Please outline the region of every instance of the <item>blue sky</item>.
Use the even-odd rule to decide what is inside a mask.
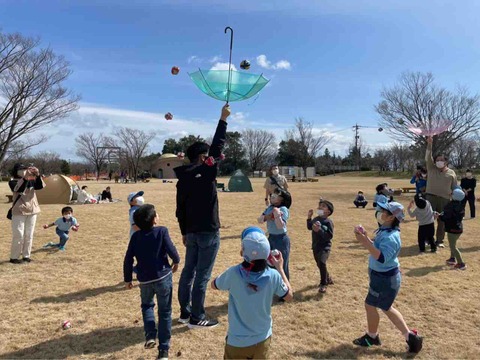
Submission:
[[[120,125],[158,132],[151,151],[160,151],[165,138],[194,133],[207,137],[213,133],[222,104],[202,94],[186,75],[199,67],[207,69],[228,61],[229,36],[223,32],[227,25],[235,30],[233,61],[237,67],[241,60],[248,59],[252,62],[251,72],[264,74],[271,81],[256,100],[231,104],[233,115],[228,129],[262,128],[275,132],[279,140],[299,115],[314,123],[316,131],[332,134],[333,140],[327,147],[343,155],[353,139],[352,131],[339,131],[357,123],[375,127],[379,118],[372,107],[379,102],[381,87],[393,85],[403,71],[431,71],[441,85],[451,89],[464,84],[475,94],[480,85],[480,41],[479,2],[474,0],[455,1],[427,0],[282,0],[278,1],[162,0],[0,0],[0,27],[5,31],[41,37],[42,43],[51,47],[70,61],[74,72],[67,85],[82,96],[80,111],[43,130],[51,139],[37,148],[61,152],[64,157],[75,158],[74,139],[76,134],[86,131],[109,133]],[[360,133],[372,149],[388,144],[390,140],[386,134],[365,127]],[[178,76],[170,76],[170,68],[175,65],[182,69]],[[167,122],[162,117],[167,111],[175,115],[174,121]]]

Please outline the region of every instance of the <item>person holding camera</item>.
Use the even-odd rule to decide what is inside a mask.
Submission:
[[[12,233],[12,242],[11,246],[10,263],[17,264],[24,262],[31,262],[30,258],[33,240],[33,235],[37,216],[40,211],[39,204],[36,195],[36,190],[40,190],[44,188],[45,184],[42,179],[37,168],[32,165],[28,167],[18,163],[15,164],[12,172],[13,178],[9,183],[10,188],[13,193],[13,204],[11,209]],[[20,260],[20,254],[23,258]]]

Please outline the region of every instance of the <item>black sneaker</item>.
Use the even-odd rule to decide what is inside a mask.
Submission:
[[[29,264],[32,260],[32,259],[28,257],[29,258],[22,258],[23,263],[24,262],[28,262]]]
[[[157,360],[168,360],[168,350],[159,350],[159,354],[158,355]]]
[[[381,345],[381,341],[378,335],[374,338],[373,338],[367,334],[365,334],[365,335],[353,341],[353,344],[358,345],[358,346],[369,347],[374,345],[379,346]]]
[[[155,347],[156,346],[156,342],[155,339],[147,339],[144,345],[145,350],[146,349],[151,349]]]
[[[22,262],[22,260],[16,259],[10,259],[10,263],[15,264],[21,264]]]
[[[423,344],[423,338],[419,335],[418,334],[417,330],[412,330],[410,331],[408,340],[406,341],[408,345],[408,351],[414,353],[418,353],[421,351]]]
[[[206,318],[201,320],[193,320],[191,317],[188,324],[188,328],[191,329],[210,328],[216,327],[218,325],[218,321],[216,320],[210,320]]]

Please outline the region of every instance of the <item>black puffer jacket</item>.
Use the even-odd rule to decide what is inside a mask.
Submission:
[[[451,200],[445,207],[444,210],[440,216],[439,219],[445,223],[445,231],[448,233],[452,233],[459,234],[463,233],[463,226],[462,221],[465,214],[465,208],[463,203],[459,201],[455,201]]]

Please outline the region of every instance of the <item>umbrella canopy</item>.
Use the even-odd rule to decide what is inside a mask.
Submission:
[[[247,99],[258,93],[268,82],[270,81],[261,75],[253,74],[231,70],[203,70],[199,69],[199,70],[189,75],[198,88],[207,95],[215,99],[223,101],[239,101]]]

